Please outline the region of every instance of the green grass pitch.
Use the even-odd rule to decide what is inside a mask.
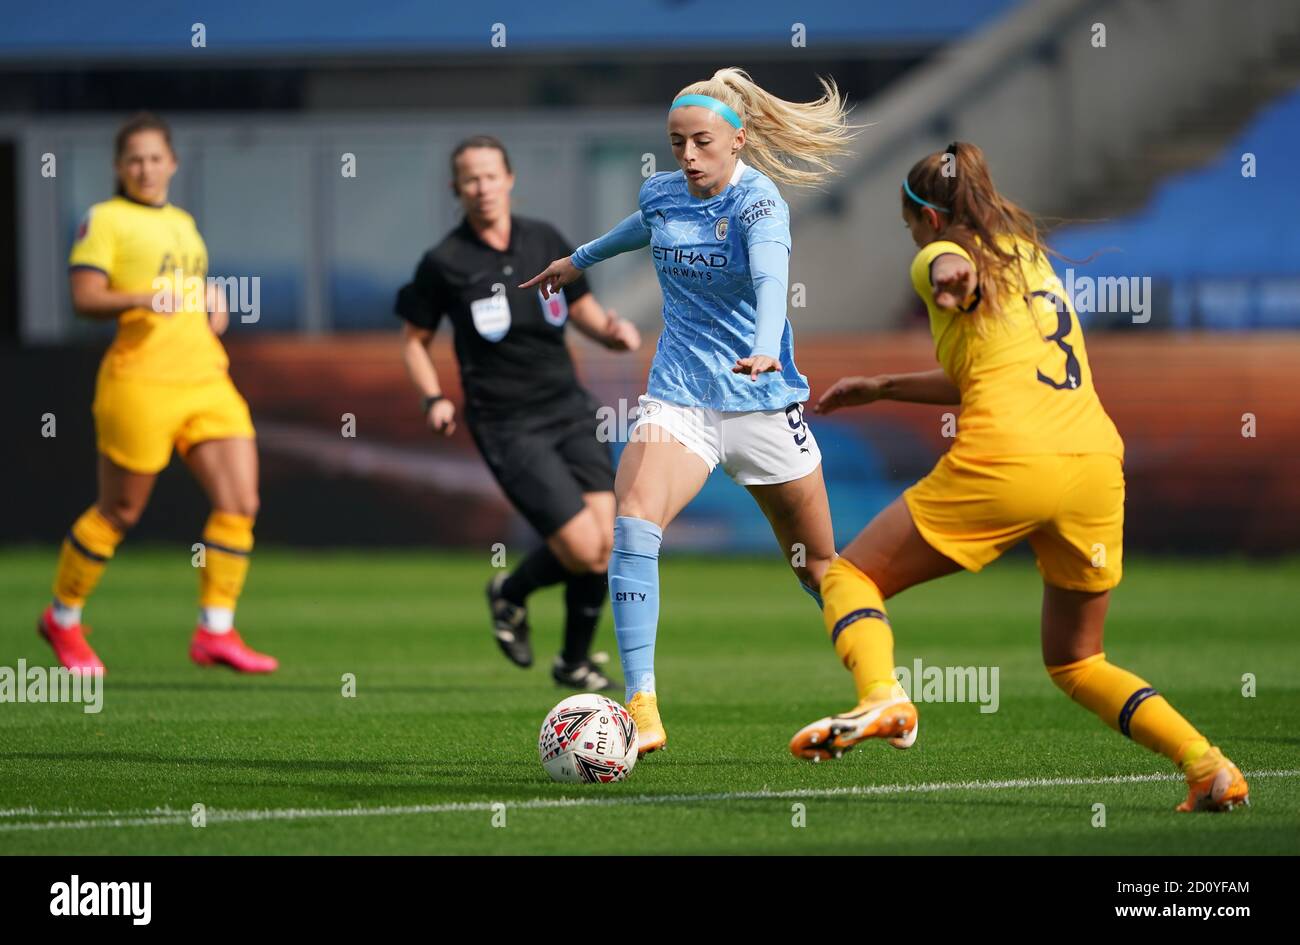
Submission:
[[[124,546],[87,611],[94,644],[108,665],[102,713],[86,715],[77,704],[0,704],[0,854],[600,853],[1300,853],[1300,659],[1295,620],[1300,562],[1130,560],[1112,606],[1107,649],[1111,659],[1147,678],[1239,764],[1251,780],[1252,808],[1227,815],[1176,815],[1184,789],[1168,763],[1109,730],[1051,686],[1038,656],[1039,583],[1030,561],[1020,557],[910,591],[891,602],[900,664],[997,666],[1000,686],[999,711],[983,714],[975,703],[921,704],[921,738],[910,752],[873,742],[838,761],[813,766],[790,757],[785,744],[799,725],[852,703],[851,681],[836,659],[813,608],[779,561],[666,557],[657,670],[669,749],[642,760],[625,784],[589,786],[551,784],[537,762],[536,733],[546,711],[562,696],[547,672],[558,643],[561,597],[556,588],[536,596],[532,610],[538,664],[526,672],[505,663],[490,638],[481,588],[489,574],[488,556],[259,550],[239,614],[246,638],[282,659],[280,672],[256,679],[191,665],[187,658],[195,582],[186,551]],[[0,665],[50,665],[51,654],[33,630],[55,566],[53,549],[0,551]],[[606,614],[597,647],[614,653],[612,625]],[[356,698],[341,695],[347,673],[356,674]],[[205,805],[206,827],[191,824],[194,804]],[[1241,694],[1247,672],[1257,679],[1254,698]],[[1094,826],[1096,804],[1105,805],[1105,826]]]

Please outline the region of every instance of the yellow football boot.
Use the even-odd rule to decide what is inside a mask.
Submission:
[[[1217,812],[1230,811],[1238,806],[1249,806],[1248,785],[1238,768],[1215,747],[1211,747],[1197,760],[1186,765],[1184,771],[1189,789],[1187,799],[1176,807],[1178,812],[1191,812],[1200,811]]]
[[[666,744],[666,732],[660,719],[656,694],[652,692],[638,691],[627,704],[627,708],[637,727],[638,739],[637,743],[638,757],[663,748]]]
[[[875,737],[886,739],[893,746],[900,749],[910,748],[915,742],[919,728],[919,718],[916,708],[901,687],[896,686],[893,691],[881,698],[865,700],[848,712],[824,718],[802,728],[790,741],[790,750],[797,757],[816,762],[842,757],[843,753],[864,740]]]

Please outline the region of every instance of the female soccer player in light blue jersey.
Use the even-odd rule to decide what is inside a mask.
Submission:
[[[810,387],[794,365],[791,327],[785,313],[790,248],[789,211],[774,182],[815,185],[832,173],[830,158],[845,153],[853,133],[835,83],[822,79],[824,97],[809,103],[790,103],[765,92],[740,69],[726,68],[681,90],[668,112],[668,133],[679,171],[652,175],[640,188],[639,209],[606,234],[553,263],[521,288],[541,284],[544,297],[556,292],[596,262],[649,245],[664,298],[664,324],[639,413],[616,477],[617,514],[609,573],[610,594],[629,707],[638,725],[640,754],[663,747],[667,738],[658,711],[653,661],[659,611],[658,560],[663,530],[699,491],[717,464],[755,497],[804,588],[819,601],[820,580],[834,555],[834,540],[817,444],[802,415]]]

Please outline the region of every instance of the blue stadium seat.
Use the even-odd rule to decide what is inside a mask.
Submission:
[[[1061,261],[1057,268],[1064,279],[1066,267],[1074,269],[1074,277],[1150,276],[1158,298],[1168,300],[1156,319],[1169,326],[1226,330],[1300,328],[1300,236],[1290,218],[1296,205],[1292,163],[1300,137],[1300,92],[1292,92],[1270,106],[1209,165],[1171,177],[1162,183],[1145,208],[1124,220],[1063,228],[1052,236],[1051,245],[1065,256],[1081,260],[1100,250],[1115,248],[1083,266]],[[1079,312],[1086,324],[1123,324],[1125,320]],[[1243,154],[1255,155],[1255,177],[1243,177]]]

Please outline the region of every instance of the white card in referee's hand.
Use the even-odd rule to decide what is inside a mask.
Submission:
[[[481,336],[490,342],[498,342],[508,333],[511,323],[511,314],[508,299],[505,293],[494,294],[486,298],[474,300],[470,303],[471,313],[474,326]]]

